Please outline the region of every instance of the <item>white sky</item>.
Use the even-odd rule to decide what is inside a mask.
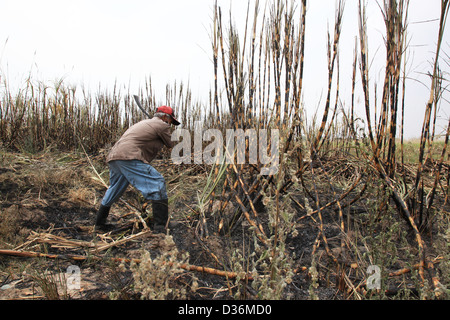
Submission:
[[[164,99],[166,84],[181,83],[190,84],[194,100],[203,100],[206,104],[213,77],[212,54],[210,36],[214,0],[175,0],[155,1],[133,0],[0,0],[0,76],[12,86],[16,84],[23,89],[25,80],[31,72],[32,78],[50,84],[56,79],[64,78],[66,83],[85,86],[95,93],[99,86],[110,89],[117,79],[122,91],[134,93],[150,77],[158,98]],[[409,16],[411,41],[409,51],[408,77],[415,79],[408,81],[407,126],[406,137],[419,137],[429,91],[419,80],[429,87],[430,79],[422,74],[432,71],[431,63],[436,46],[438,21],[417,24],[416,22],[438,19],[440,14],[440,0],[411,0]],[[304,89],[305,105],[310,115],[316,111],[318,104],[323,105],[326,91],[327,75],[326,45],[328,24],[333,30],[336,0],[308,0]],[[347,0],[344,14],[341,44],[341,97],[348,108],[350,99],[351,73],[355,37],[358,33],[357,14],[357,0]],[[369,55],[373,60],[371,80],[382,84],[385,57],[382,39],[385,30],[380,11],[375,0],[369,0]],[[231,4],[233,18],[238,25],[245,20],[247,1],[239,0],[218,0],[226,19]],[[450,56],[450,46],[447,31],[442,50]],[[448,102],[442,104],[442,116],[445,121],[449,115]],[[448,64],[440,63],[448,73],[450,68]],[[365,117],[361,110],[360,116]]]

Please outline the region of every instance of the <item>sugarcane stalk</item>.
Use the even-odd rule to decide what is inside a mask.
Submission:
[[[37,258],[58,259],[78,261],[85,261],[89,259],[101,260],[104,259],[96,256],[72,255],[50,254],[42,253],[38,252],[24,251],[20,251],[4,249],[0,249],[0,255],[12,256],[28,258]],[[179,265],[179,267],[185,270],[190,271],[194,271],[199,272],[225,277],[229,279],[235,279],[239,277],[243,280],[252,281],[254,277],[250,274],[240,273],[221,270],[216,269],[208,267],[191,265],[184,263]],[[142,259],[114,258],[109,258],[110,261],[117,262],[122,262],[129,263],[133,262],[137,264],[141,263]],[[175,263],[173,262],[164,262],[171,266]]]

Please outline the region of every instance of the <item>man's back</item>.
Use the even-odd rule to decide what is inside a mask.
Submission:
[[[171,135],[170,130],[170,126],[159,118],[155,116],[154,118],[141,121],[135,124],[128,129],[110,151],[107,158],[107,162],[115,160],[139,160],[149,164],[156,156],[163,146],[172,147]]]

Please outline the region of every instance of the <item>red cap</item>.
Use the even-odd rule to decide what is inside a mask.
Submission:
[[[177,126],[181,123],[175,118],[173,109],[171,107],[167,106],[161,106],[157,108],[156,112],[161,112],[167,114],[171,116],[173,120],[173,124]]]

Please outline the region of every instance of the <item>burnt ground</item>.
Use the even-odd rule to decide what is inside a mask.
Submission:
[[[77,300],[140,299],[142,295],[134,289],[133,273],[129,263],[112,262],[114,258],[141,259],[145,249],[155,261],[169,251],[170,259],[187,261],[184,254],[189,253],[188,264],[218,270],[237,271],[258,269],[260,275],[267,278],[267,266],[254,264],[258,257],[251,252],[260,253],[255,235],[247,221],[242,217],[230,233],[219,232],[219,215],[206,211],[204,221],[198,214],[198,199],[208,175],[205,167],[195,165],[182,167],[171,166],[167,161],[155,160],[154,166],[165,176],[168,186],[171,220],[170,234],[175,244],[168,243],[164,235],[156,235],[150,232],[136,238],[143,230],[137,218],[138,213],[151,214],[150,208],[131,186],[122,198],[126,202],[119,202],[113,206],[109,220],[117,226],[112,233],[96,233],[93,229],[96,210],[106,189],[99,176],[107,182],[108,174],[103,154],[87,157],[83,154],[44,153],[37,155],[27,155],[3,152],[0,167],[1,196],[0,235],[0,248],[24,252],[36,252],[59,255],[59,259],[20,257],[0,255],[0,299],[73,299]],[[284,242],[285,266],[277,269],[281,279],[286,279],[286,286],[278,297],[282,299],[304,300],[315,298],[326,300],[364,298],[360,290],[366,278],[364,270],[358,270],[352,262],[363,261],[339,253],[343,237],[338,227],[336,211],[332,208],[322,210],[323,231],[326,235],[329,247],[339,260],[337,264],[327,257],[323,241],[318,241],[318,219],[298,219],[306,214],[304,195],[292,193],[292,197],[297,201],[289,207],[297,222],[294,232],[288,232]],[[251,281],[242,281],[198,270],[174,270],[170,268],[163,272],[172,273],[167,281],[173,290],[164,299],[182,298],[194,300],[205,299],[259,299],[261,295]],[[67,267],[75,264],[80,268],[81,278],[80,290],[69,291],[65,288]],[[400,269],[409,265],[397,259],[390,267]],[[364,213],[365,207],[352,206],[351,210],[354,215]],[[259,216],[264,225],[268,220],[263,209]],[[71,260],[72,255],[88,257],[82,261]],[[97,252],[92,248],[111,245],[108,249]],[[358,255],[364,255],[364,247],[356,250]],[[239,253],[244,253],[242,259],[236,259]],[[315,276],[312,265],[319,271]],[[352,286],[359,294],[352,294]],[[51,285],[55,285],[58,289],[52,290]]]

